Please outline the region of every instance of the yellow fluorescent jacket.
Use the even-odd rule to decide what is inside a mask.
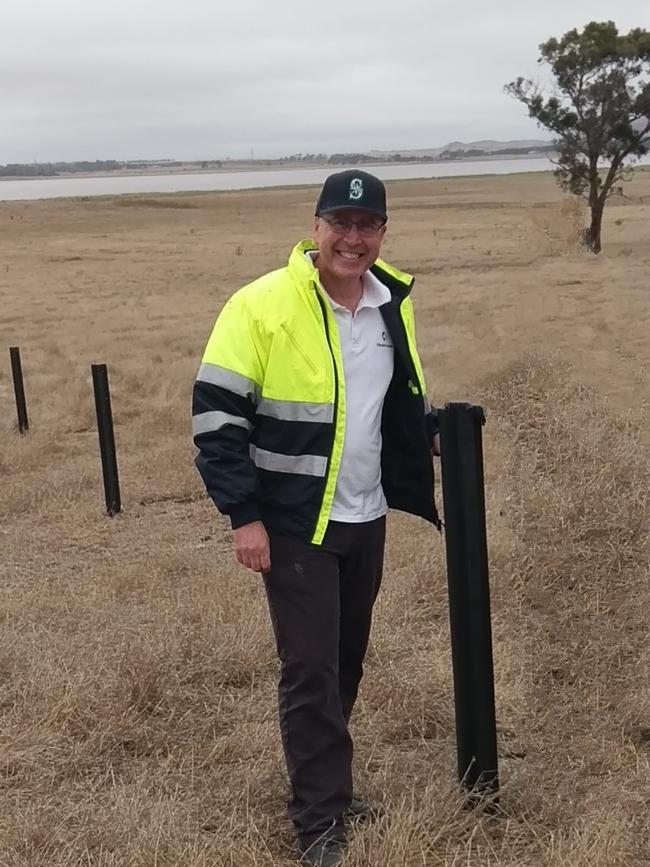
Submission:
[[[285,268],[267,274],[236,292],[222,308],[206,347],[193,392],[193,435],[199,451],[196,462],[208,491],[220,511],[229,515],[234,528],[259,519],[271,528],[320,545],[327,527],[344,445],[346,402],[342,355],[336,322],[319,282],[318,272],[305,252],[317,249],[312,241],[303,241],[295,247]],[[390,507],[414,513],[439,525],[433,494],[433,472],[429,447],[437,424],[428,403],[421,363],[417,354],[412,303],[409,294],[414,280],[378,259],[371,271],[391,290],[391,301],[380,308],[395,348],[394,374],[386,396],[382,419],[382,484]]]

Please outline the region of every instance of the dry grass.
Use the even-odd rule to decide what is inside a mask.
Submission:
[[[275,715],[275,658],[260,581],[232,564],[227,526],[202,495],[189,438],[188,393],[212,319],[230,290],[280,263],[309,224],[313,190],[0,204],[0,351],[15,343],[22,346],[32,428],[27,438],[16,435],[8,363],[0,369],[0,593],[3,642],[0,648],[0,866],[198,865],[256,867],[293,863],[292,836],[284,816],[285,782]],[[463,809],[455,783],[455,743],[443,552],[440,540],[419,521],[396,513],[390,520],[387,566],[363,689],[354,722],[358,787],[387,806],[386,819],[353,835],[349,867],[612,867],[650,864],[650,647],[648,643],[648,489],[650,172],[640,172],[624,199],[608,209],[603,257],[591,257],[577,244],[580,215],[545,175],[391,183],[393,222],[385,257],[418,275],[415,298],[423,358],[435,401],[472,398],[489,409],[485,436],[502,805],[496,818]],[[102,515],[89,364],[105,360],[110,367],[125,511],[112,521]]]

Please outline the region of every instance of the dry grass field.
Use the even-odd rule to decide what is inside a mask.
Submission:
[[[226,297],[250,278],[283,264],[293,243],[309,234],[314,188],[211,194],[0,203],[0,867],[155,867],[290,867],[295,857],[284,809],[286,790],[275,712],[276,663],[261,581],[232,562],[227,524],[206,499],[193,464],[189,411],[191,383],[214,318]],[[493,817],[463,809],[455,780],[455,739],[443,543],[419,520],[395,513],[390,517],[387,566],[362,693],[353,722],[357,789],[386,805],[385,819],[355,832],[346,863],[350,867],[635,867],[650,864],[650,615],[649,554],[650,171],[641,171],[606,213],[603,255],[594,258],[578,246],[579,211],[546,174],[389,183],[392,220],[384,258],[417,275],[414,295],[420,344],[432,401],[470,400],[486,406],[485,447],[502,813]],[[110,520],[103,509],[89,364],[109,364],[124,503],[123,514]],[[16,430],[7,346],[22,348],[31,430],[22,438]]]

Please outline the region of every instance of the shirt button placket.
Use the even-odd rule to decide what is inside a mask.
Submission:
[[[357,352],[359,348],[359,330],[357,320],[357,316],[353,314],[351,320],[351,334],[353,346]]]

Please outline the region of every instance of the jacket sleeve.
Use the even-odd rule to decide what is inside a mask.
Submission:
[[[229,515],[233,529],[260,519],[258,500],[259,484],[256,468],[249,454],[249,442],[264,378],[264,363],[261,337],[241,295],[237,293],[227,302],[218,318],[208,342],[193,389],[192,416],[194,442],[198,449],[196,464],[210,496],[221,513]]]
[[[402,305],[402,313],[406,326],[411,352],[419,379],[425,404],[425,418],[427,438],[431,448],[433,446],[434,438],[439,431],[438,409],[430,404],[426,396],[427,394],[424,374],[416,344],[415,331],[415,320],[412,299],[407,296]]]

